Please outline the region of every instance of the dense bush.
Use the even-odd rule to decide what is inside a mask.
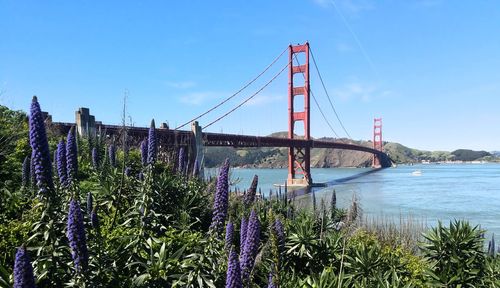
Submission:
[[[482,234],[483,231],[479,230],[478,226],[472,227],[469,223],[461,221],[455,221],[450,223],[450,227],[446,228],[439,222],[437,227],[433,228],[425,236],[426,241],[422,246],[423,253],[430,261],[434,271],[436,282],[447,287],[465,286],[468,285],[477,286],[480,282],[484,275],[486,262]]]

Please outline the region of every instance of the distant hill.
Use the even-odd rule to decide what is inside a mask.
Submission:
[[[397,163],[411,163],[420,162],[423,160],[432,162],[445,161],[450,161],[454,160],[454,156],[450,152],[444,151],[429,151],[421,150],[410,148],[398,143],[391,142],[387,142],[384,146],[384,151]]]
[[[476,151],[464,149],[460,149],[452,152],[450,153],[455,156],[455,160],[462,161],[473,161],[488,156],[492,156],[492,154],[488,152],[484,151]]]
[[[212,167],[219,166],[223,161],[228,157],[233,166],[246,167],[271,168],[276,168],[287,167],[288,163],[288,148],[251,148],[237,149],[229,147],[207,147],[205,158],[205,163],[207,167]],[[396,164],[405,163],[418,163],[423,160],[432,162],[443,161],[466,161],[483,160],[494,161],[499,159],[490,153],[483,151],[477,151],[462,149],[456,150],[452,152],[442,151],[427,151],[410,148],[398,143],[390,142],[384,142],[384,150]],[[333,149],[312,149],[311,154],[311,166],[319,168],[340,167],[370,167],[372,160],[372,154],[356,151]],[[334,141],[339,141],[372,147],[372,141],[355,141],[347,139],[319,138],[318,140]],[[286,138],[287,132],[277,132],[268,136]]]

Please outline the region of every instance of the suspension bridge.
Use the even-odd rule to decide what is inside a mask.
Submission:
[[[191,166],[198,159],[203,159],[204,147],[212,146],[241,148],[252,147],[288,147],[288,169],[287,186],[310,186],[314,184],[310,167],[311,149],[318,148],[338,149],[360,151],[373,154],[372,167],[377,168],[391,167],[392,161],[383,150],[382,133],[382,118],[374,118],[373,147],[369,147],[341,141],[329,141],[312,139],[310,134],[311,118],[310,100],[312,98],[324,120],[333,133],[339,138],[323,111],[311,89],[310,80],[310,55],[325,93],[336,117],[346,135],[351,138],[334,107],[318,68],[316,61],[308,43],[300,45],[290,45],[270,64],[258,75],[236,92],[208,110],[173,129],[170,129],[164,125],[157,129],[160,144],[159,148],[184,146],[189,148],[189,157]],[[283,138],[204,132],[206,128],[227,117],[232,113],[243,106],[261,92],[282,73],[288,69],[288,138]],[[105,125],[101,123],[95,123],[94,117],[88,114],[88,109],[84,108],[77,111],[76,118],[77,131],[82,135],[96,134],[97,130],[103,131],[108,136],[126,133],[132,144],[134,139],[136,144],[147,136],[149,128],[143,127],[130,127],[115,125]],[[252,84],[272,67],[288,51],[288,61],[286,65],[257,91],[228,111],[202,128],[197,120],[212,112],[235,97]],[[66,133],[74,123],[53,122],[52,126],[57,128],[60,133]],[[296,129],[296,122],[303,122],[303,132]],[[303,107],[296,107],[295,100],[300,97]],[[305,63],[301,64],[298,59],[299,53],[305,57]],[[293,77],[298,74],[302,75],[303,80],[298,81]],[[191,123],[191,130],[180,130]]]

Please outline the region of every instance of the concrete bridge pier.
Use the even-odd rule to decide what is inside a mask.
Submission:
[[[83,108],[83,107],[78,109],[75,113],[75,120],[77,132],[81,137],[95,137],[96,135],[96,131],[95,126],[96,123],[94,115],[90,115],[89,108]]]
[[[204,150],[203,139],[202,128],[199,124],[198,121],[193,121],[191,124],[191,129],[194,135],[194,139],[195,151],[194,161],[198,161],[199,169],[199,176],[200,178],[204,178]]]

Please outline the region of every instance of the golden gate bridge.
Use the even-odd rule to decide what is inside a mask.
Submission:
[[[334,134],[339,137],[326,117],[311,89],[310,80],[310,54],[312,57],[313,63],[332,109],[344,132],[350,137],[337,112],[331,100],[311,50],[308,42],[300,45],[290,45],[258,75],[236,92],[208,110],[173,129],[166,127],[157,129],[161,147],[174,146],[186,146],[190,148],[190,163],[194,163],[195,159],[203,159],[204,147],[212,146],[241,148],[252,147],[288,147],[288,169],[287,186],[310,186],[314,184],[311,174],[310,159],[311,149],[318,148],[327,148],[360,151],[373,154],[372,168],[384,168],[392,166],[392,162],[388,155],[383,151],[382,132],[382,118],[374,118],[373,147],[369,147],[340,141],[313,140],[310,135],[311,120],[310,100],[312,98],[326,123]],[[271,137],[203,132],[207,128],[226,117],[246,104],[263,90],[288,68],[288,138]],[[203,127],[199,125],[197,120],[213,111],[235,97],[269,70],[288,51],[289,58],[286,65],[257,91],[228,111]],[[104,130],[106,135],[115,135],[123,132],[124,128],[127,136],[136,139],[145,139],[149,128],[143,127],[129,127],[114,125],[95,124],[87,117],[76,121],[77,129],[81,135],[95,133],[96,129]],[[58,128],[61,133],[65,133],[76,124],[70,123],[55,122],[51,124]],[[302,122],[304,129],[300,135],[296,128],[296,122]],[[296,107],[295,100],[300,97],[304,107]],[[297,54],[304,54],[305,63],[299,63]],[[293,77],[298,74],[302,75],[303,81],[296,81]],[[180,130],[191,123],[191,130]]]

